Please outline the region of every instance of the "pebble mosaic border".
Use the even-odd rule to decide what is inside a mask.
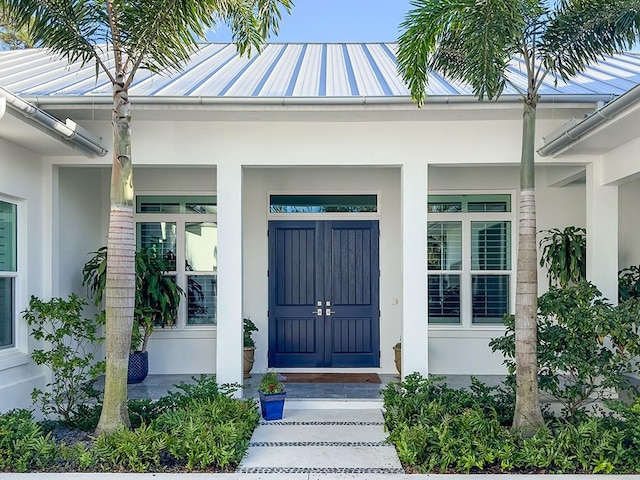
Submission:
[[[318,447],[386,447],[391,445],[385,441],[373,442],[323,442],[250,442],[249,447],[307,447],[309,446]]]
[[[362,468],[340,467],[319,468],[313,467],[251,467],[249,468],[238,468],[235,473],[257,474],[268,474],[277,473],[281,474],[296,473],[333,473],[356,474],[360,473],[369,474],[405,474],[404,470],[400,468]]]

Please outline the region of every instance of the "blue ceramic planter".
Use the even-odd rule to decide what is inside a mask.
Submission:
[[[286,392],[274,394],[266,394],[259,392],[262,417],[266,420],[277,420],[282,419],[285,400],[286,396]]]
[[[132,384],[141,383],[146,377],[148,373],[148,352],[131,352],[129,356],[128,371],[128,384]]]

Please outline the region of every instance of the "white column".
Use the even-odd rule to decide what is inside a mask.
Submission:
[[[587,263],[586,267],[587,279],[596,285],[605,297],[613,304],[617,304],[618,288],[618,186],[602,185],[603,173],[603,162],[601,158],[587,165],[586,193]]]
[[[218,383],[242,383],[242,219],[242,167],[238,164],[218,164],[217,169],[217,209],[218,229],[217,324],[216,357],[216,378]]]
[[[428,340],[427,295],[427,226],[426,222],[427,206],[427,163],[420,161],[403,165],[402,172],[402,256],[403,290],[402,363],[403,377],[416,371],[425,377],[428,373]]]

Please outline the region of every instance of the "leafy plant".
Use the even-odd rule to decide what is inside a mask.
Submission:
[[[591,401],[598,398],[606,398],[611,390],[631,388],[624,374],[638,365],[634,357],[639,354],[640,340],[635,320],[640,312],[640,305],[636,302],[624,303],[614,308],[604,300],[596,287],[588,282],[580,282],[565,288],[551,287],[549,291],[539,298],[538,339],[538,369],[540,389],[549,393],[561,402],[567,415],[575,416]],[[515,372],[514,351],[514,319],[510,316],[505,319],[506,330],[505,335],[490,342],[491,350],[503,352],[505,362],[511,375]]]
[[[408,471],[426,473],[503,473],[516,472],[539,473],[622,473],[637,472],[640,464],[640,399],[632,407],[619,402],[610,402],[613,413],[600,412],[592,417],[582,416],[569,419],[551,419],[530,438],[524,438],[519,430],[509,428],[499,420],[494,406],[506,400],[513,411],[513,395],[498,400],[503,394],[475,380],[469,389],[451,389],[439,379],[427,379],[413,373],[400,383],[389,384],[383,391],[386,426],[390,433],[388,440],[395,445],[402,463]]]
[[[101,394],[93,386],[95,381],[104,371],[104,361],[97,361],[96,356],[98,348],[103,339],[98,334],[98,328],[102,322],[100,315],[93,319],[88,319],[83,316],[83,309],[87,302],[73,293],[66,301],[61,298],[54,298],[45,302],[32,295],[29,303],[29,307],[23,314],[25,320],[32,330],[32,338],[45,343],[46,348],[34,349],[31,355],[34,362],[38,365],[44,365],[52,371],[53,377],[44,390],[36,388],[32,393],[32,399],[39,404],[44,416],[55,415],[60,417],[66,422],[71,423],[84,404],[97,400]]]
[[[640,265],[636,266],[630,266],[618,272],[618,283],[619,301],[621,302],[627,300],[640,298]]]
[[[554,284],[561,287],[566,287],[571,283],[575,283],[586,279],[586,229],[579,227],[569,226],[561,230],[556,228],[540,231],[547,234],[540,240],[539,245],[542,249],[540,265],[546,267],[550,286]]]
[[[110,435],[102,435],[97,438],[92,450],[100,469],[107,471],[116,471],[123,470],[135,472],[144,472],[158,470],[160,465],[160,454],[166,446],[168,439],[166,434],[144,424],[133,430],[121,429]]]
[[[259,386],[258,390],[264,394],[273,394],[280,393],[284,392],[284,385],[281,381],[281,376],[277,371],[273,370],[266,370],[263,374]]]
[[[136,252],[135,261],[136,273],[135,318],[131,346],[132,351],[146,351],[149,338],[155,327],[172,326],[175,322],[181,297],[184,292],[176,283],[174,277],[165,274],[168,269],[167,262],[148,249],[142,249]],[[97,308],[101,306],[106,287],[107,247],[101,247],[85,265],[83,269],[83,281]]]
[[[49,435],[43,435],[41,427],[34,421],[32,413],[26,410],[12,410],[0,416],[0,471],[26,472],[33,468],[44,467],[56,456],[56,446],[51,440]]]
[[[165,433],[170,440],[166,448],[178,464],[186,466],[187,470],[212,468],[227,469],[239,463],[246,452],[251,434],[257,425],[259,417],[253,400],[247,402],[235,400],[225,395],[219,395],[212,398],[195,400],[189,403],[189,407],[167,412],[160,416],[153,424],[154,428]]]
[[[258,329],[254,322],[249,318],[243,318],[243,346],[246,348],[250,348],[255,347],[255,342],[253,338],[252,333],[258,331]]]

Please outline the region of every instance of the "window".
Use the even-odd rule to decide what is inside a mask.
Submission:
[[[512,272],[512,230],[511,196],[507,194],[494,195],[434,195],[429,197],[428,247],[428,301],[429,323],[434,324],[475,325],[502,324],[504,314],[510,311]]]
[[[15,301],[15,289],[17,273],[17,206],[11,203],[0,201],[0,349],[10,347],[14,345]]]
[[[377,195],[372,194],[368,195],[270,195],[269,213],[274,213],[373,213],[377,212]]]
[[[181,302],[177,326],[216,325],[217,295],[217,209],[215,196],[162,196],[142,195],[136,197],[136,228],[138,248],[148,248],[166,260],[170,270],[166,274],[174,277],[178,285],[184,290],[186,295]]]

